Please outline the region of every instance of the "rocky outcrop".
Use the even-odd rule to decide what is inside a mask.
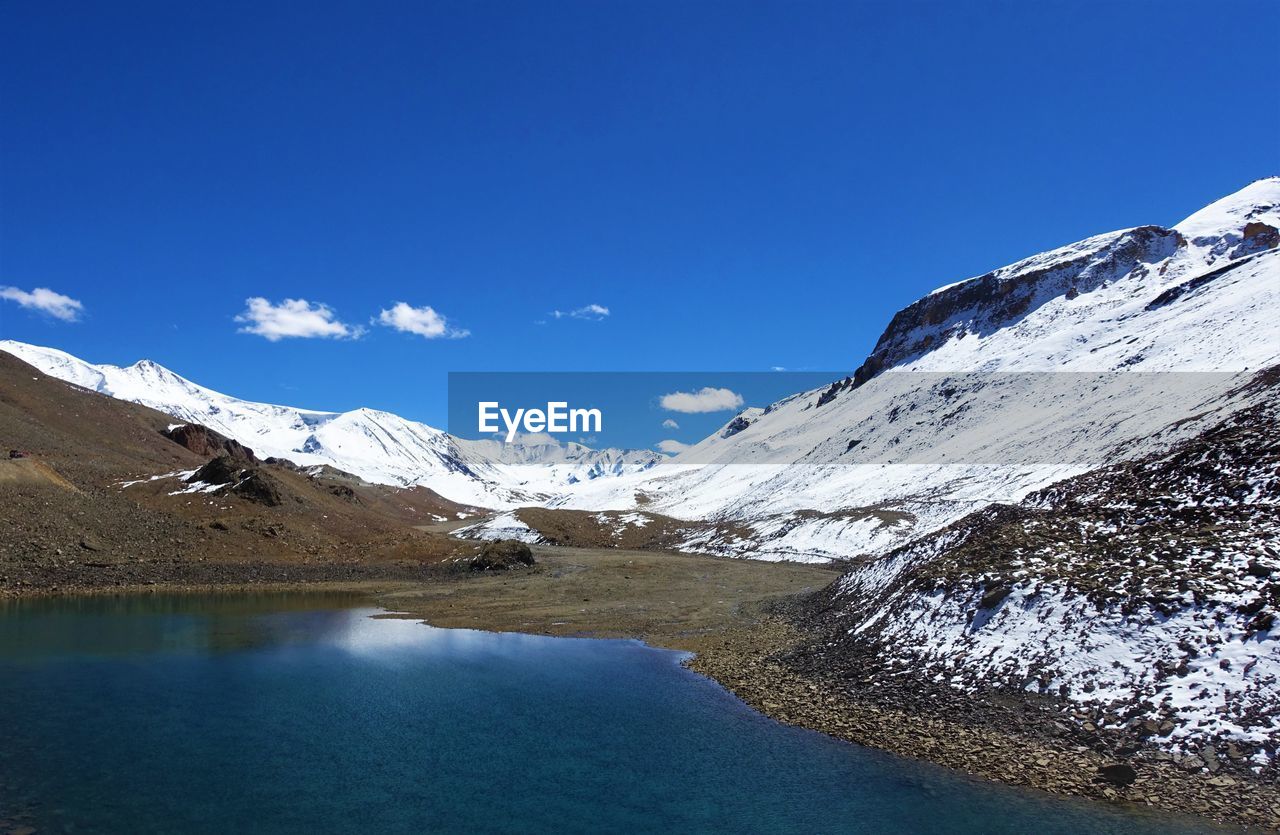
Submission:
[[[234,458],[228,455],[219,455],[202,466],[186,479],[187,483],[201,483],[213,485],[223,485],[233,483],[239,479],[242,472],[246,469],[247,463],[246,459]]]
[[[1214,259],[1238,259],[1280,246],[1280,231],[1274,225],[1253,219],[1237,230],[1222,235],[1193,238],[1192,243],[1206,248],[1209,255]]]
[[[752,426],[765,414],[766,410],[756,407],[748,407],[740,412],[720,429],[717,434],[721,439],[726,439],[738,434]]]
[[[744,430],[750,426],[750,421],[741,414],[728,423],[721,433],[721,438],[728,438]]]
[[[815,404],[815,408],[819,408],[833,401],[842,392],[850,389],[854,387],[854,379],[851,377],[847,377],[842,380],[834,382],[819,396]]]
[[[199,424],[186,424],[170,428],[163,433],[168,438],[200,456],[215,456],[225,454],[234,458],[255,461],[255,456],[253,450],[209,428]]]
[[[252,502],[271,507],[282,505],[280,485],[276,479],[261,470],[254,469],[247,472],[241,480],[232,487],[232,492]]]
[[[853,376],[854,386],[861,385],[887,368],[911,360],[952,339],[961,338],[970,333],[983,335],[1011,324],[1051,299],[1066,295],[1072,299],[1126,275],[1142,265],[1155,264],[1173,255],[1186,241],[1177,231],[1155,226],[1146,226],[1093,238],[1067,249],[1050,252],[938,290],[896,313],[873,350]]]
[[[224,454],[209,461],[186,479],[188,484],[231,485],[231,492],[253,502],[267,506],[278,506],[282,504],[280,484],[277,479],[247,459]]]
[[[1242,231],[1243,240],[1248,248],[1252,251],[1259,251],[1263,249],[1273,249],[1280,246],[1280,230],[1273,226],[1259,221],[1253,221],[1246,224]]]

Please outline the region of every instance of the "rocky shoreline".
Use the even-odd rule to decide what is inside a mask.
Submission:
[[[1000,706],[993,710],[967,709],[953,698],[932,708],[922,707],[918,683],[904,677],[900,687],[877,686],[875,693],[861,692],[849,682],[815,673],[802,650],[815,637],[801,632],[783,615],[773,614],[754,625],[708,637],[687,666],[715,680],[757,710],[781,722],[806,728],[854,743],[940,764],[972,775],[1059,794],[1140,804],[1163,811],[1192,814],[1261,831],[1280,832],[1280,786],[1239,770],[1211,774],[1191,773],[1157,757],[1136,757],[1138,768],[1100,753],[1077,738],[1061,723],[1047,730],[1023,712]]]

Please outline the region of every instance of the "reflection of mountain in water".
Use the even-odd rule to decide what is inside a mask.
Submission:
[[[158,652],[223,652],[342,640],[342,636],[370,614],[367,597],[351,593],[259,593],[221,594],[164,594],[0,600],[0,660],[48,659],[59,656],[121,656]]]

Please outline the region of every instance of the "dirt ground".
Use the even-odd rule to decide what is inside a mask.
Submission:
[[[697,650],[706,637],[759,621],[763,602],[819,589],[838,577],[838,571],[824,566],[770,563],[655,551],[532,546],[538,563],[533,569],[462,577],[415,588],[391,591],[378,597],[387,608],[423,619],[436,626],[522,632],[564,636],[629,637],[670,648]]]

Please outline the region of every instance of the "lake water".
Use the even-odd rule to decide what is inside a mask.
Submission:
[[[68,598],[0,603],[0,833],[31,826],[43,833],[351,832],[483,832],[1160,833],[1218,831],[1196,821],[1146,815],[1124,808],[1005,788],[779,724],[754,712],[716,684],[680,667],[681,655],[629,641],[568,639],[436,629],[411,620],[379,618],[366,601],[336,596],[225,595]]]

